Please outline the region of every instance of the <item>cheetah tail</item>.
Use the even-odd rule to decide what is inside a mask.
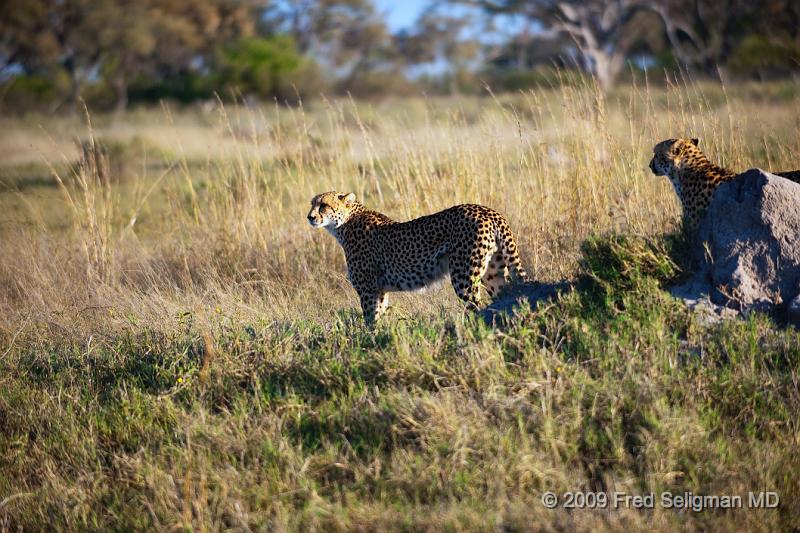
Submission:
[[[515,238],[507,223],[504,221],[497,229],[497,243],[502,253],[504,262],[509,272],[514,280],[520,282],[526,282],[530,281],[530,277],[522,266]]]
[[[792,171],[786,171],[773,173],[776,175],[790,180],[799,184],[800,184],[800,170],[796,170]]]

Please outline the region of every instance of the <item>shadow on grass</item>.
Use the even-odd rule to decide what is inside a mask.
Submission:
[[[514,311],[527,303],[531,309],[535,309],[538,303],[549,301],[561,293],[568,291],[573,287],[572,283],[564,281],[555,283],[527,283],[515,285],[506,290],[484,310],[480,314],[484,321],[491,326],[495,325],[506,317],[512,315]]]

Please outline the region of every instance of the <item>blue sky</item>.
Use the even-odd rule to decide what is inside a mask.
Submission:
[[[385,16],[390,30],[394,32],[400,29],[412,27],[417,18],[425,8],[431,4],[431,0],[372,0],[378,12]],[[499,16],[494,19],[495,27],[500,33],[507,32],[513,33],[519,31],[522,25],[522,20],[517,17],[509,16]],[[474,24],[472,30],[473,35],[479,35],[482,41],[504,40],[499,34],[491,35],[486,33],[485,28],[480,27],[478,20],[474,18]],[[445,8],[439,10],[445,9],[450,13],[457,13],[462,14],[469,13],[476,15],[481,12],[477,9],[461,6],[452,6]]]
[[[381,13],[387,14],[387,19],[389,27],[393,31],[411,26],[421,12],[428,4],[430,0],[374,0],[377,10]]]
[[[372,0],[377,10],[387,21],[390,31],[395,32],[399,30],[412,28],[419,15],[431,4],[431,0]],[[495,31],[488,33],[477,17],[473,19],[473,23],[466,31],[464,35],[475,38],[485,43],[502,42],[508,38],[510,33],[520,31],[522,22],[518,17],[500,16],[495,18]],[[436,74],[442,72],[446,67],[446,63],[441,60],[425,65],[418,65],[412,68],[410,72],[412,76],[423,74]],[[452,14],[466,14],[470,13],[475,16],[479,14],[479,10],[463,6],[450,6],[439,10],[445,10]]]

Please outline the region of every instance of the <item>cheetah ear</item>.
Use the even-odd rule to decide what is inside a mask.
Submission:
[[[338,198],[348,204],[351,203],[355,202],[356,198],[356,197],[355,193],[350,192],[352,193],[340,194]]]
[[[699,138],[694,138],[690,139],[691,142],[696,148],[699,144]]]

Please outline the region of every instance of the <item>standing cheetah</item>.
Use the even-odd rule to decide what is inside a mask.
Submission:
[[[699,139],[679,139],[667,139],[655,145],[654,154],[649,166],[652,172],[658,176],[668,176],[683,206],[685,219],[690,229],[696,227],[710,204],[714,192],[719,185],[734,179],[737,173],[719,166],[710,161],[698,147]],[[800,183],[800,171],[786,171],[773,173],[774,174]]]
[[[314,228],[326,228],[343,247],[347,261],[349,278],[359,296],[366,323],[371,326],[388,306],[387,292],[415,290],[427,286],[449,274],[456,294],[471,308],[477,308],[479,301],[479,288],[482,283],[491,296],[495,296],[506,282],[509,271],[517,279],[527,282],[528,276],[522,268],[514,237],[505,218],[490,208],[478,205],[460,205],[406,222],[396,222],[381,213],[365,209],[353,194],[333,191],[320,194],[313,198],[307,220]]]

